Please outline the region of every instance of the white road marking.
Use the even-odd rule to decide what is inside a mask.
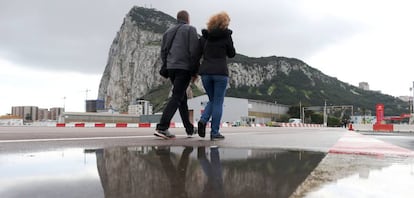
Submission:
[[[99,140],[118,139],[137,138],[142,138],[157,137],[153,135],[145,135],[143,136],[121,136],[101,137],[94,137],[74,138],[64,138],[44,139],[29,139],[9,140],[0,140],[0,143],[13,143],[32,142],[39,142],[58,141],[72,141],[91,140]],[[224,135],[228,135],[247,134],[267,134],[272,132],[238,132],[236,133],[223,133]],[[178,137],[187,137],[187,135],[175,135]],[[199,137],[198,135],[194,135],[193,137]]]
[[[86,140],[98,140],[113,139],[117,139],[136,138],[141,138],[156,137],[152,135],[148,135],[146,136],[125,136],[107,137],[94,137],[76,138],[64,138],[46,139],[31,139],[13,140],[0,140],[0,143],[11,143],[28,142],[38,142],[57,141],[67,141]]]

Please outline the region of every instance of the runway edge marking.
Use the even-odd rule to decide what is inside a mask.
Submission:
[[[368,155],[381,156],[399,156],[414,157],[414,151],[382,141],[377,139],[360,134],[355,132],[350,131],[340,138],[334,146],[330,148],[329,153],[346,154]]]

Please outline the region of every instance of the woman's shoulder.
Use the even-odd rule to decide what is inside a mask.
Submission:
[[[208,29],[203,29],[202,32],[202,36],[207,39],[209,39],[207,38],[215,40],[218,39],[227,38],[233,34],[232,30],[228,29],[213,29],[210,31],[206,30]]]

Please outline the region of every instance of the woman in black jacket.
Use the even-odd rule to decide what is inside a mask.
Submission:
[[[224,136],[220,134],[219,129],[223,111],[223,103],[229,76],[229,73],[227,63],[227,57],[233,58],[236,54],[231,35],[232,35],[232,31],[228,27],[230,20],[228,14],[224,12],[221,12],[212,16],[207,24],[207,29],[202,29],[202,36],[200,40],[202,51],[202,64],[200,65],[199,72],[205,90],[208,96],[209,100],[198,123],[198,132],[201,137],[205,137],[205,133],[206,123],[211,119],[211,132],[210,136],[211,140],[218,139],[224,139]]]

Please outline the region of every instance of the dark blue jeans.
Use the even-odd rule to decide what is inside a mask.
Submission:
[[[203,86],[208,96],[209,100],[200,119],[202,122],[207,123],[211,116],[211,135],[215,135],[219,134],[219,129],[223,111],[223,104],[228,80],[228,76],[220,75],[202,75],[201,79],[202,79]]]
[[[203,171],[206,175],[208,178],[208,180],[204,187],[201,198],[202,197],[215,197],[220,198],[225,197],[224,194],[223,180],[222,171],[218,147],[216,147],[210,148],[210,158],[211,162],[209,162],[206,156],[205,152],[204,147],[199,147],[197,152],[203,152],[196,155],[198,155],[198,159],[202,167]]]
[[[190,122],[189,117],[187,99],[186,91],[189,84],[191,80],[191,76],[190,72],[186,70],[174,69],[168,69],[170,80],[173,85],[172,95],[165,108],[161,117],[160,122],[156,127],[157,130],[165,130],[169,128],[171,120],[177,110],[178,109],[185,128],[186,128],[186,132],[194,132],[194,125]]]

